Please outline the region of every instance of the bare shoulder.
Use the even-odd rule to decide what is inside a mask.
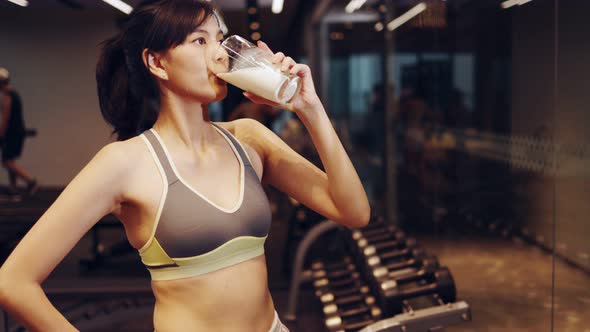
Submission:
[[[262,156],[264,145],[266,144],[268,132],[271,131],[261,123],[256,120],[248,118],[242,118],[227,122],[219,122],[218,124],[232,133],[235,137],[239,139],[242,144],[246,144],[255,149],[258,154]]]
[[[264,139],[265,131],[268,130],[263,124],[253,119],[244,118],[226,122],[216,122],[216,124],[227,130],[239,140],[246,150],[253,150],[259,157],[263,157],[264,153]]]
[[[262,126],[265,130],[267,128],[256,120],[246,118],[225,122],[216,122],[217,125],[227,130],[240,141],[239,142],[243,147],[260,178],[262,177],[264,160],[265,155],[264,152],[264,146],[260,132]]]
[[[124,186],[129,185],[129,181],[133,180],[136,174],[141,174],[149,157],[149,152],[145,144],[140,137],[135,137],[124,141],[119,141],[110,143],[102,147],[96,154],[87,167],[101,172],[102,176],[104,180],[110,180],[114,183]]]
[[[138,136],[124,141],[118,141],[110,143],[101,148],[95,156],[95,160],[105,163],[110,164],[112,167],[120,170],[131,169],[135,166],[133,161],[138,161],[139,157],[144,153],[145,145]]]

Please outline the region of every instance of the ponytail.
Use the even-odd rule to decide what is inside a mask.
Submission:
[[[156,80],[143,63],[142,54],[144,49],[160,52],[181,44],[185,38],[214,13],[214,5],[204,0],[145,0],[132,11],[121,32],[114,37],[103,42],[101,53],[96,69],[97,90],[101,112],[106,122],[112,126],[118,140],[125,140],[140,134],[154,125],[159,115],[160,93]]]
[[[147,129],[151,128],[157,119],[159,99],[152,78],[141,72],[146,70],[142,63],[139,69],[136,63],[140,59],[132,59],[128,57],[129,52],[124,49],[122,36],[118,35],[102,43],[102,53],[97,64],[96,77],[100,109],[104,119],[114,128],[112,133],[117,135],[117,140],[124,140],[135,136]],[[136,82],[142,78],[148,80],[150,84]]]

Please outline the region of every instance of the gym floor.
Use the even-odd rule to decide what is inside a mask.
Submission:
[[[472,331],[550,331],[553,323],[554,331],[567,332],[590,332],[590,277],[560,260],[552,261],[552,256],[537,248],[516,239],[487,234],[474,230],[450,230],[442,234],[414,234],[427,251],[437,256],[442,265],[449,267],[456,282],[459,300],[464,300],[471,306],[473,321],[448,327],[447,331],[455,332]],[[56,306],[88,331],[153,331],[151,313],[153,301],[149,293],[148,277],[136,253],[131,252],[88,271],[80,267],[80,259],[89,258],[93,240],[90,234],[85,236],[48,279],[43,286],[58,294],[52,299]],[[277,310],[281,316],[287,307],[289,279],[284,270],[283,257],[288,229],[286,219],[275,218],[266,247],[269,275],[269,284]],[[19,223],[31,218],[49,204],[59,194],[59,189],[44,189],[27,201],[3,206],[2,215],[14,215],[1,218],[4,236]],[[284,321],[291,331],[324,331],[319,303],[314,298],[310,287],[304,287],[299,302],[298,319],[294,322]],[[106,247],[125,239],[122,227],[99,229],[101,243]],[[106,294],[123,289],[141,295],[123,295],[115,298]],[[89,290],[100,293],[84,298],[69,292]],[[556,285],[552,303],[553,277]],[[552,264],[555,264],[555,276],[552,275]],[[9,324],[13,327],[15,322],[9,319]]]

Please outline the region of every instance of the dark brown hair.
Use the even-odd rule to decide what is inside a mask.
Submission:
[[[113,128],[118,140],[124,140],[135,136],[152,127],[157,119],[159,113],[160,95],[156,81],[144,64],[141,56],[144,49],[159,52],[179,45],[193,32],[210,17],[216,14],[216,9],[212,3],[199,0],[145,0],[136,7],[125,21],[120,32],[115,36],[102,43],[102,50],[96,69],[96,77],[100,109],[104,118]]]

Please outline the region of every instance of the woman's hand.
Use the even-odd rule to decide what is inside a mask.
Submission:
[[[301,87],[294,97],[286,104],[280,104],[261,97],[249,92],[244,92],[244,95],[253,102],[259,104],[265,104],[279,108],[284,109],[298,113],[299,112],[314,109],[319,106],[321,106],[321,102],[315,90],[310,67],[304,64],[298,64],[290,57],[285,56],[282,52],[273,53],[265,42],[258,41],[258,47],[272,54],[272,60],[273,64],[281,65],[281,71],[291,76],[297,76],[300,80]]]

